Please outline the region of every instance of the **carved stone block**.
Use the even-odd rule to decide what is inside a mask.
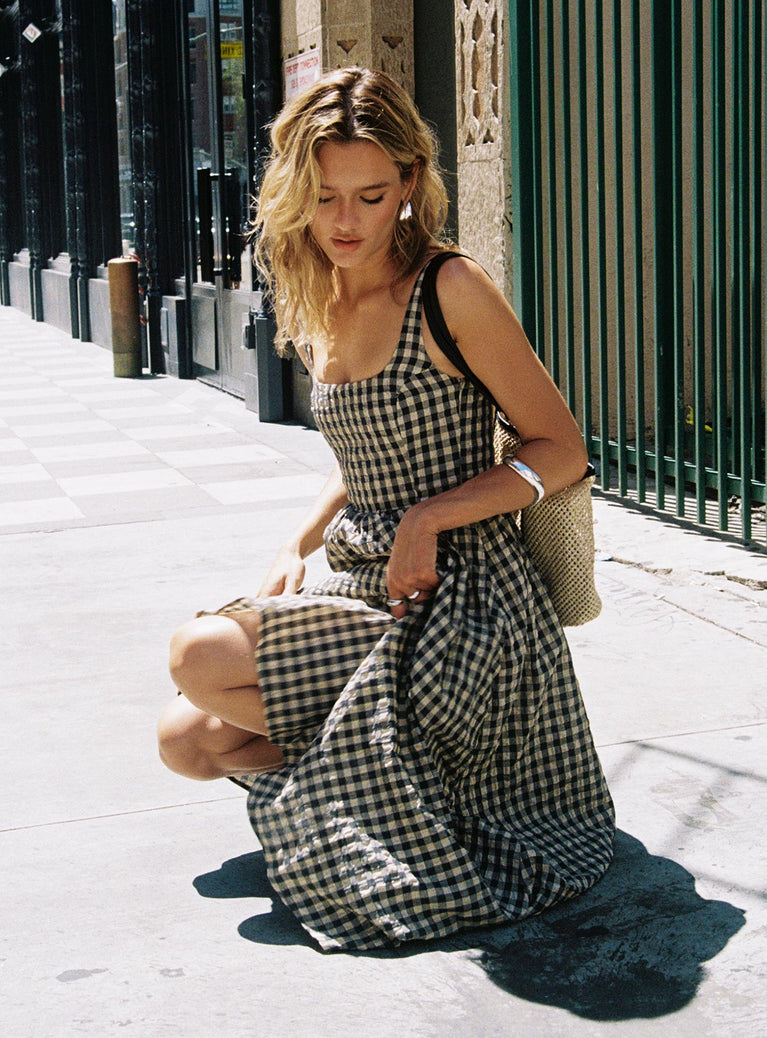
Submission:
[[[504,110],[507,95],[506,56],[503,39],[505,5],[499,0],[455,0],[457,68],[456,73],[457,108],[459,233],[461,246],[477,258],[504,290],[509,291],[511,272],[511,229],[507,211],[509,198],[508,169],[505,151],[508,139],[508,114]]]
[[[289,57],[316,47],[320,49],[323,70],[355,65],[385,70],[412,93],[414,87],[413,26],[412,0],[328,0],[324,4],[318,0],[293,0],[282,5],[282,35],[283,57]]]
[[[457,55],[459,63],[458,99],[459,142],[466,146],[492,144],[499,140],[501,131],[502,78],[501,74],[502,32],[502,6],[498,0],[457,0]]]

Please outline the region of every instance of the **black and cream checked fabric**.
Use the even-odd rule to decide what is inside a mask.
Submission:
[[[614,825],[612,802],[599,765],[565,638],[540,580],[503,516],[444,534],[440,546],[441,582],[432,599],[396,623],[385,609],[385,569],[399,517],[409,505],[471,478],[491,463],[493,415],[473,386],[435,370],[421,342],[420,277],[412,295],[397,351],[380,375],[348,385],[314,385],[313,405],[317,423],[339,458],[351,502],[328,527],[325,546],[334,575],[302,595],[262,600],[258,667],[271,735],[284,750],[287,764],[280,772],[254,777],[247,804],[275,889],[324,948],[371,948],[387,943],[444,935],[464,927],[517,919],[587,890],[603,873],[611,860]]]

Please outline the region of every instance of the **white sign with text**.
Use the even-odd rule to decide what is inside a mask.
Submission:
[[[284,80],[285,84],[284,98],[286,102],[304,90],[319,79],[321,74],[321,64],[320,55],[317,50],[312,50],[284,60]]]

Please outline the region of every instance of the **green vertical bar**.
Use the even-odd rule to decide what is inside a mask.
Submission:
[[[530,214],[533,210],[535,188],[534,153],[537,137],[531,130],[533,123],[530,58],[530,30],[528,4],[523,0],[512,0],[509,4],[510,102],[510,132],[512,213],[513,305],[524,328],[530,337],[536,308],[535,281],[530,272],[535,262],[535,249],[528,246],[529,237],[528,230]]]
[[[765,79],[764,15],[761,0],[754,0],[753,101],[752,126],[752,182],[753,202],[752,225],[752,318],[753,340],[752,412],[753,416],[753,463],[754,497],[765,503],[765,449],[767,436],[764,421],[760,421],[760,415],[767,417],[767,409],[763,410],[763,382],[765,374],[765,351],[767,344],[764,325],[765,310],[764,251],[767,241],[764,217],[765,164],[764,160],[765,136]],[[765,524],[765,538],[767,541],[767,524]]]
[[[604,58],[603,4],[597,2],[594,6],[595,14],[595,85],[596,152],[595,159],[597,182],[597,248],[598,252],[599,328],[598,348],[599,352],[599,431],[602,487],[608,490],[611,485],[609,449],[609,392],[608,335],[606,297],[607,269],[606,242],[606,180],[605,157]]]
[[[672,155],[673,238],[673,411],[676,515],[685,516],[685,477],[684,410],[685,396],[684,373],[684,294],[683,217],[682,176],[683,172],[682,107],[683,94],[682,71],[681,0],[673,0],[671,7]]]
[[[696,512],[698,522],[704,523],[706,519],[706,459],[705,455],[706,417],[705,386],[706,362],[706,297],[705,290],[706,260],[705,237],[707,216],[705,204],[704,150],[705,134],[705,118],[704,107],[706,62],[704,58],[703,19],[702,0],[695,0],[693,16],[694,135],[693,156],[693,184],[695,220],[693,230],[693,268],[694,272],[693,291],[693,423]]]
[[[540,142],[539,89],[537,84],[536,35],[537,15],[534,9],[537,0],[511,0],[509,7],[510,92],[511,133],[513,292],[513,302],[519,318],[535,349],[544,341],[541,333],[542,309],[541,279],[542,275],[540,201]]]
[[[554,48],[554,0],[547,0],[547,22],[545,30],[546,44],[546,66],[545,73],[542,77],[546,92],[548,158],[548,199],[549,237],[548,259],[549,275],[549,318],[548,322],[550,346],[549,358],[549,371],[555,382],[559,383],[559,318],[558,291],[559,287],[558,254],[559,239],[558,230],[557,163],[557,149],[558,139],[555,131],[557,106],[554,71],[555,67]]]
[[[665,3],[655,0],[652,11],[653,31],[653,79],[654,89],[653,128],[654,274],[654,426],[655,443],[654,460],[656,484],[656,504],[659,509],[665,508],[665,448],[666,418],[664,377],[665,373],[665,352],[668,333],[667,308],[667,292],[668,274],[665,243],[668,235],[666,198],[668,173],[666,141],[663,132],[667,122],[667,112],[665,108],[660,118],[658,109],[667,103],[669,90],[666,72],[666,62],[668,46],[668,34],[662,16],[665,12]]]
[[[623,125],[623,77],[621,0],[613,0],[613,50],[614,56],[613,79],[613,94],[615,126],[614,135],[615,161],[615,207],[616,213],[615,236],[616,268],[616,337],[615,347],[616,367],[616,406],[619,494],[626,496],[628,488],[627,446],[626,427],[626,362],[625,349],[626,327],[625,286],[624,180],[623,170],[624,150]],[[602,347],[606,354],[606,343]]]
[[[716,483],[720,529],[728,530],[727,384],[727,230],[727,165],[726,144],[725,13],[723,4],[714,4],[711,9],[712,65],[712,147],[714,164],[712,182],[712,207],[713,213],[712,240],[714,253],[712,315],[713,319],[714,397],[714,430],[716,454]]]
[[[634,207],[634,308],[636,467],[637,493],[639,502],[644,502],[646,498],[645,411],[644,366],[644,288],[643,215],[642,211],[643,195],[642,127],[641,110],[642,97],[641,26],[640,18],[644,0],[633,0],[631,29],[632,43],[632,116]]]
[[[583,405],[584,434],[590,454],[594,448],[591,383],[591,303],[590,206],[589,202],[591,173],[588,133],[588,89],[587,74],[589,66],[587,53],[586,14],[587,0],[580,0],[578,11],[578,75],[579,131],[580,203],[580,252],[582,351]]]
[[[563,278],[566,301],[565,347],[566,353],[566,400],[571,411],[575,412],[575,310],[573,254],[573,201],[571,91],[570,30],[570,0],[565,0],[562,4],[561,30],[562,48],[563,120],[562,161],[563,192],[562,201],[563,206],[564,266]]]
[[[765,503],[767,496],[765,467],[767,463],[767,408],[762,402],[767,403],[767,283],[765,279],[767,268],[767,226],[765,222],[765,185],[767,181],[767,134],[764,129],[767,115],[767,79],[765,39],[767,20],[765,5],[758,0],[755,4],[755,44],[754,66],[755,70],[754,151],[754,177],[755,217],[754,259],[755,265],[753,282],[755,299],[754,316],[755,342],[760,342],[761,347],[758,351],[754,382],[755,392],[755,459],[756,479],[760,480],[761,502]],[[765,523],[764,537],[767,548],[767,523]],[[761,413],[763,417],[760,423],[756,417]]]
[[[762,186],[760,249],[761,276],[758,288],[761,312],[762,370],[763,378],[762,389],[764,405],[763,410],[764,417],[762,447],[762,463],[763,501],[767,503],[767,131],[764,127],[764,121],[767,117],[767,3],[760,7],[762,51],[762,59],[760,63],[763,80],[763,89],[760,94],[762,101],[762,133],[759,152],[761,168],[761,176],[759,180]],[[767,548],[767,515],[766,513],[765,532],[765,545]]]
[[[742,492],[742,468],[741,405],[741,368],[743,345],[742,274],[743,219],[742,146],[742,56],[743,40],[739,37],[743,31],[742,2],[733,5],[732,48],[731,58],[733,99],[732,104],[732,264],[731,321],[730,332],[732,347],[732,396],[729,446],[731,454],[731,472],[740,478]]]
[[[755,9],[757,0],[748,4],[746,15],[749,24],[747,61],[744,71],[744,82],[748,106],[745,127],[748,146],[745,170],[748,181],[746,228],[747,244],[745,263],[744,305],[747,313],[748,335],[748,356],[744,371],[743,395],[745,400],[744,434],[744,453],[747,457],[747,470],[744,474],[743,517],[743,537],[747,542],[753,539],[752,516],[756,478],[756,447],[755,438],[758,408],[758,399],[755,392],[755,379],[758,369],[757,357],[759,350],[757,314],[754,302],[754,290],[756,271],[755,255],[759,246],[759,236],[756,221],[756,196],[759,189],[754,162],[759,132],[754,118],[759,105],[758,98],[759,67],[756,62],[758,51],[758,19]]]
[[[534,346],[543,363],[546,359],[546,333],[543,265],[545,261],[543,229],[542,166],[542,119],[539,0],[529,0],[530,48],[530,88],[532,121],[529,128],[530,138],[533,143],[530,156],[533,163],[533,183],[534,191],[531,217],[535,251],[534,270],[535,283]]]
[[[739,312],[738,330],[739,350],[738,358],[739,420],[739,435],[738,452],[740,459],[742,536],[745,541],[751,540],[751,503],[752,459],[751,364],[752,342],[750,274],[751,230],[750,141],[750,90],[751,20],[749,16],[749,3],[735,4],[735,25],[733,34],[736,41],[736,97],[735,108],[737,128],[734,138],[737,142],[739,182],[737,188],[737,271],[736,294]]]

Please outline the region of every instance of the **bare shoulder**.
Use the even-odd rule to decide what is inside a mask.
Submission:
[[[476,281],[479,277],[489,282],[489,278],[479,263],[469,255],[453,251],[441,265],[437,277],[437,282],[451,285],[460,283],[468,278]],[[439,256],[440,252],[434,255]]]
[[[437,295],[447,324],[457,342],[466,338],[467,327],[488,320],[495,322],[502,318],[509,319],[513,313],[505,298],[494,282],[476,260],[464,255],[456,255],[443,263],[438,272],[436,280]]]

